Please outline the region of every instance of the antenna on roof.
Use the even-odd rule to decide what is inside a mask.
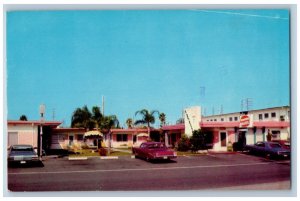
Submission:
[[[54,122],[55,118],[55,108],[53,108],[52,115],[52,119]]]
[[[104,96],[102,94],[102,114],[104,117]]]

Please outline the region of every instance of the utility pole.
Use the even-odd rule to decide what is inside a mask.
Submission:
[[[41,104],[39,108],[39,112],[41,116],[40,117],[40,134],[39,132],[40,137],[40,141],[39,154],[40,160],[42,160],[42,151],[43,153],[42,149],[43,150],[42,146],[43,142],[42,144],[43,128],[44,119],[45,109],[45,105],[43,104]]]
[[[52,115],[53,122],[55,119],[55,108],[53,108]]]
[[[251,110],[253,105],[253,101],[252,98],[244,98],[246,99],[242,99],[241,102],[241,111],[244,111],[244,106],[246,111],[247,111]]]
[[[252,98],[246,98],[246,105],[247,111],[248,111],[252,108],[253,104]]]
[[[223,114],[223,105],[221,105],[220,110],[220,114]]]
[[[104,96],[102,94],[102,114],[104,117]]]

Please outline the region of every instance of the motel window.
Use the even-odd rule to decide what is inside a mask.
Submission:
[[[127,134],[117,134],[117,142],[121,142],[128,141],[128,138],[127,140],[128,136]]]
[[[217,121],[217,119],[214,119],[214,121]]]
[[[272,133],[272,139],[275,140],[280,140],[280,131],[278,130],[273,130]]]
[[[274,111],[272,114],[271,112],[271,117],[274,118],[276,117],[276,113]]]
[[[224,121],[224,118],[221,118],[221,121]]]
[[[264,116],[264,118],[269,118],[269,113],[265,113]]]
[[[229,117],[229,121],[232,121],[234,119],[231,117]]]
[[[234,120],[237,121],[238,121],[238,117],[234,117]]]
[[[259,114],[259,120],[262,120],[263,119],[263,115],[261,114]]]
[[[84,140],[83,139],[83,135],[82,134],[78,134],[77,136],[77,140],[80,141]]]

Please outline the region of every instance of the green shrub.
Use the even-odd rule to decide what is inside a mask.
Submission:
[[[207,149],[206,148],[205,135],[207,134],[203,133],[200,129],[198,130],[193,131],[193,134],[190,140],[191,146],[192,151],[195,151]]]
[[[183,135],[182,136],[178,143],[177,148],[178,151],[188,151],[190,148],[190,141],[187,135],[185,134]]]

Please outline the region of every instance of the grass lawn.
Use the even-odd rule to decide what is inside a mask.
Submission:
[[[98,151],[96,150],[87,149],[83,149],[81,150],[80,150],[78,154],[70,154],[69,157],[83,157],[96,156],[100,156]],[[132,155],[132,153],[128,153],[117,151],[111,151],[110,155],[108,156],[128,156]],[[126,150],[128,150],[127,148]]]

